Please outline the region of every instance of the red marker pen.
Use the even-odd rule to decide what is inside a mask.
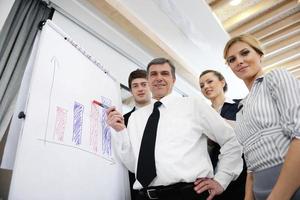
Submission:
[[[91,103],[96,104],[100,106],[105,109],[108,109],[110,107],[104,104],[99,102],[100,101],[93,100],[93,102]]]

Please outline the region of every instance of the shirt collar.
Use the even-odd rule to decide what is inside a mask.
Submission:
[[[254,82],[256,83],[257,82],[262,82],[264,78],[264,74],[263,74],[257,78],[256,79]]]
[[[224,103],[235,104],[235,101],[234,103],[233,99],[230,98],[225,96],[225,98]]]
[[[134,109],[137,110],[141,108],[140,106],[135,105]]]
[[[151,98],[150,101],[150,103],[145,106],[153,104],[157,101],[156,100]],[[141,108],[146,107],[144,106],[139,106],[135,104],[135,108],[134,106],[135,110],[137,110]]]
[[[219,113],[221,113],[222,107],[225,106],[223,105],[227,103],[228,104],[235,104],[235,102],[230,98],[225,96],[224,102],[221,106],[220,105],[218,109],[215,110]],[[212,104],[211,105],[212,107]]]
[[[254,81],[257,82],[262,82],[264,78],[264,76],[260,77],[259,77]]]
[[[264,79],[264,75],[266,74],[262,74],[262,75],[255,79],[254,84],[259,83],[261,83]],[[241,105],[245,105],[244,104],[249,94],[239,102],[239,106]]]
[[[165,96],[159,100],[165,108],[166,107],[167,107],[170,102],[174,97],[175,96],[171,93]],[[155,99],[153,99],[152,104],[153,104],[158,100]]]

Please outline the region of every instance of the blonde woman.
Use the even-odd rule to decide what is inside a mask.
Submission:
[[[239,78],[243,80],[249,91],[248,96],[239,103],[244,107],[237,114],[235,130],[239,141],[243,147],[245,159],[248,171],[246,187],[246,199],[267,200],[277,200],[300,199],[300,175],[299,171],[300,167],[300,82],[285,70],[279,69],[264,74],[262,68],[262,58],[264,54],[258,40],[250,35],[243,35],[232,38],[228,41],[224,49],[224,57],[234,74]]]

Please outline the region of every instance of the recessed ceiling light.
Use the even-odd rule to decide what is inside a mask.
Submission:
[[[230,3],[230,5],[235,6],[239,5],[241,2],[241,0],[231,0]]]

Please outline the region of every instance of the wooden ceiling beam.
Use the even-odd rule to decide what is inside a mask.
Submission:
[[[261,40],[269,36],[274,34],[279,31],[286,29],[291,26],[300,22],[300,12],[299,12],[282,19],[281,20],[271,24],[268,26],[262,29],[256,31],[251,34]]]
[[[291,70],[288,70],[292,73],[295,72],[300,71],[300,68],[298,67],[296,68],[295,68]]]
[[[293,35],[300,34],[300,21],[298,22],[279,31],[261,39],[260,40],[265,46],[271,45],[277,42]]]
[[[283,62],[279,64],[267,67],[265,67],[262,69],[266,72],[267,72],[274,69],[279,68],[284,68],[288,70],[288,71],[292,71],[298,68],[300,68],[300,54],[299,56],[285,62]]]
[[[295,58],[300,56],[300,45],[297,45],[299,46],[293,48],[290,50],[284,52],[280,54],[269,58],[265,58],[263,63],[263,67],[272,67],[276,65],[279,65],[283,63],[291,60]]]
[[[298,79],[300,79],[300,70],[299,69],[296,71],[291,72],[293,76],[294,76]]]
[[[231,36],[235,36],[244,33],[251,33],[257,30],[266,26],[270,23],[274,23],[274,21],[279,20],[284,16],[287,14],[289,14],[297,12],[299,8],[299,3],[298,5],[297,0],[287,0],[289,1],[284,1],[276,6],[270,11],[266,13],[262,13],[260,16],[253,19],[247,22],[246,22],[234,29],[229,31],[229,32]]]
[[[258,3],[250,7],[245,10],[243,10],[239,13],[238,14],[231,17],[225,21],[223,23],[225,29],[230,32],[231,31],[242,23],[246,22],[263,13],[268,10],[272,9],[273,8],[278,4],[279,0],[270,0],[266,1],[261,1]]]
[[[294,35],[293,35],[273,44],[273,45],[266,47],[263,44],[263,46],[265,49],[265,56],[266,58],[270,56],[274,56],[278,54],[282,51],[283,51],[288,48],[293,48],[293,46],[298,45],[300,44],[300,34],[296,34]]]
[[[219,9],[221,7],[225,5],[231,1],[228,0],[215,0],[209,3],[209,4],[213,11],[214,10]]]

